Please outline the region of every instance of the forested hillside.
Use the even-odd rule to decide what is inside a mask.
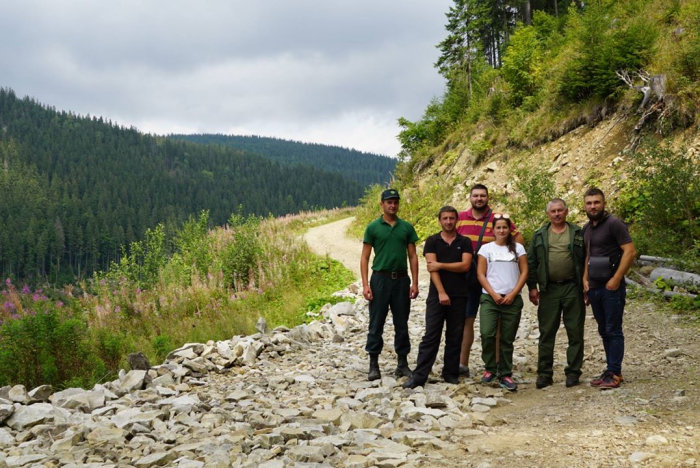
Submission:
[[[320,144],[300,142],[268,137],[212,134],[197,134],[193,135],[170,135],[171,138],[184,140],[196,143],[224,145],[249,152],[258,154],[285,165],[309,165],[324,170],[340,174],[365,186],[373,184],[382,184],[389,181],[396,165],[396,160],[390,157],[334,146]]]
[[[610,209],[631,224],[631,232],[641,253],[680,257],[700,267],[700,174],[698,170],[700,150],[700,2],[693,0],[510,1],[456,0],[447,13],[445,39],[437,45],[441,55],[434,67],[445,77],[445,92],[428,104],[421,120],[400,119],[402,149],[397,170],[397,187],[405,192],[402,215],[415,223],[422,237],[435,229],[434,215],[441,204],[448,203],[467,209],[468,187],[477,182],[489,185],[492,203],[514,216],[525,237],[546,220],[543,208],[549,196],[561,196],[571,204],[572,218],[582,222],[581,195],[588,186],[600,186],[608,195]],[[378,193],[372,193],[358,215],[358,226],[375,216]]]
[[[3,277],[70,282],[107,267],[120,257],[122,247],[142,238],[146,230],[162,222],[172,231],[190,216],[209,209],[212,224],[223,225],[233,212],[280,215],[318,207],[331,207],[356,204],[364,187],[337,174],[306,166],[284,166],[269,159],[224,146],[201,145],[143,134],[132,128],[125,128],[99,118],[58,111],[28,98],[19,99],[11,89],[0,89],[0,273]]]

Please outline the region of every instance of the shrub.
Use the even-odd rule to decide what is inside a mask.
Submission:
[[[649,62],[658,32],[654,26],[643,18],[637,18],[625,22],[614,16],[615,10],[603,2],[590,3],[582,14],[572,9],[569,13],[570,36],[573,43],[572,57],[563,72],[559,82],[559,92],[571,101],[595,97],[605,98],[613,94],[625,84],[615,75],[618,70],[633,70],[642,68]]]
[[[535,231],[547,220],[546,211],[546,203],[554,197],[555,187],[553,179],[544,166],[534,166],[524,163],[516,167],[514,173],[513,192],[518,195],[508,199],[508,206],[520,231],[528,244]]]
[[[262,247],[259,237],[260,233],[261,219],[252,215],[245,219],[239,214],[233,214],[229,220],[229,225],[232,235],[231,241],[227,243],[220,253],[220,267],[223,272],[225,284],[237,290],[243,290],[249,287],[255,287],[257,283],[260,257],[262,252]]]
[[[520,26],[513,35],[503,57],[502,75],[504,79],[510,86],[510,100],[516,106],[520,106],[525,98],[534,95],[537,91],[541,83],[540,72],[542,57],[541,43],[538,38],[538,34],[534,27],[526,27]]]
[[[664,146],[653,144],[644,148],[634,155],[627,181],[623,184],[619,197],[615,204],[615,210],[626,221],[632,223],[632,231],[635,239],[643,248],[638,249],[644,253],[665,255],[672,254],[684,254],[695,248],[695,243],[700,237],[697,221],[700,210],[700,174],[696,164],[684,148],[676,151]]]
[[[5,300],[1,315],[3,320],[0,329],[0,385],[21,383],[30,388],[43,384],[50,384],[56,387],[62,387],[66,382],[86,384],[91,383],[95,375],[104,371],[104,365],[92,351],[91,342],[86,323],[82,320],[72,316],[72,312],[60,301],[54,302],[43,295],[41,290],[33,292],[26,287],[19,293],[8,280],[7,287],[2,293]]]
[[[176,348],[175,342],[170,336],[164,335],[159,335],[152,339],[152,346],[157,362],[162,362],[170,352]]]

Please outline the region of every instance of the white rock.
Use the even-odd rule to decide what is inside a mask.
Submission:
[[[494,398],[484,398],[476,397],[471,400],[471,404],[472,406],[479,405],[485,405],[483,406],[493,407],[497,406],[497,400]]]
[[[391,394],[391,390],[386,388],[368,388],[362,390],[356,394],[355,399],[362,401],[366,401],[374,399],[381,398],[389,397]]]
[[[123,379],[120,379],[119,387],[125,392],[129,393],[134,390],[142,389],[146,378],[147,371],[143,370],[132,370],[125,375]]]
[[[69,388],[51,395],[50,400],[54,406],[69,409],[83,408],[87,411],[91,411],[97,408],[103,407],[105,404],[105,397],[104,393],[95,391],[88,391],[78,388]]]
[[[50,404],[46,403],[38,403],[28,406],[21,406],[15,409],[12,415],[6,420],[6,424],[13,429],[18,431],[22,431],[38,424],[49,423],[53,421],[55,417],[54,407]]]
[[[148,468],[154,466],[166,466],[169,462],[175,458],[175,454],[166,452],[157,452],[140,458],[135,462],[135,466],[138,467]]]
[[[15,437],[10,434],[5,428],[0,428],[0,447],[9,447],[14,446],[16,442]]]
[[[9,399],[14,402],[22,404],[27,404],[30,399],[28,394],[24,385],[15,385],[9,390],[8,395]]]
[[[45,455],[41,454],[30,454],[28,455],[10,456],[5,459],[5,462],[8,467],[19,467],[34,463],[44,459],[49,458]]]
[[[0,424],[2,424],[5,420],[11,416],[14,411],[14,406],[10,404],[0,404]]]
[[[314,384],[316,380],[313,376],[304,374],[300,375],[294,376],[294,381],[295,383],[299,383]]]
[[[50,385],[42,385],[32,390],[28,393],[30,402],[43,402],[48,401],[49,397],[53,392],[53,387]]]
[[[226,359],[231,359],[235,357],[230,346],[230,342],[226,341],[220,341],[216,343],[216,348],[219,355]]]
[[[653,435],[646,438],[645,443],[647,445],[666,445],[668,444],[668,440],[664,437],[660,435]]]
[[[654,457],[654,454],[645,452],[633,452],[628,458],[629,461],[635,463],[644,461]]]

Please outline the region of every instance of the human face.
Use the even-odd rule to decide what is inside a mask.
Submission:
[[[381,206],[383,210],[384,215],[390,216],[394,216],[397,214],[399,207],[399,198],[392,198],[381,201]]]
[[[505,219],[497,219],[493,227],[494,235],[497,241],[503,242],[508,236],[510,232],[510,227],[508,221]]]
[[[588,217],[592,221],[597,221],[601,220],[604,214],[605,206],[605,201],[601,195],[593,195],[584,197],[584,208]]]
[[[553,226],[563,226],[566,221],[566,218],[568,214],[568,209],[564,208],[563,204],[559,202],[551,204],[549,210],[547,211],[547,215]]]
[[[445,212],[440,215],[439,221],[443,231],[447,233],[453,233],[455,230],[457,219],[457,215],[453,212]]]
[[[473,208],[478,211],[483,210],[487,206],[488,202],[488,194],[487,190],[481,189],[473,189],[470,194],[470,202]]]

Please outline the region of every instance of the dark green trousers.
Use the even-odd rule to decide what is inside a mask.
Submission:
[[[540,334],[538,352],[538,375],[552,378],[553,372],[553,363],[555,340],[562,318],[562,316],[568,339],[567,356],[567,365],[564,372],[568,376],[580,377],[584,354],[584,336],[585,306],[581,287],[575,282],[560,284],[548,284],[546,291],[540,293],[540,300],[538,310],[538,318]]]
[[[409,354],[411,348],[408,327],[408,322],[410,310],[410,280],[408,276],[394,279],[374,272],[370,279],[370,285],[373,297],[369,304],[369,331],[365,350],[370,354],[380,354],[383,347],[383,331],[389,309],[391,310],[395,333],[394,342],[394,348],[397,355],[404,356]]]
[[[513,345],[519,325],[523,306],[523,301],[520,295],[516,297],[513,303],[509,305],[499,305],[487,294],[482,294],[480,302],[480,330],[482,345],[482,357],[486,370],[501,377],[512,375],[512,367]],[[500,319],[500,335],[498,364],[496,358],[496,339],[499,317]]]

